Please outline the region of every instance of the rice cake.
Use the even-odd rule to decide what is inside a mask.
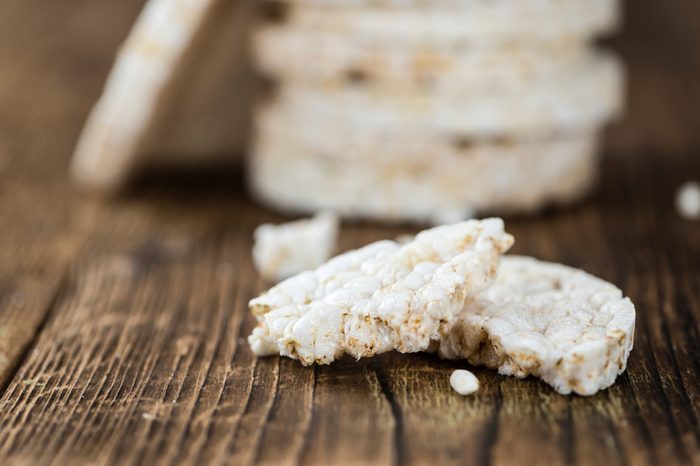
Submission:
[[[586,42],[546,41],[542,42],[522,40],[507,46],[494,46],[482,42],[446,44],[441,46],[414,46],[401,41],[383,41],[367,36],[354,37],[350,40],[341,34],[303,29],[287,24],[262,27],[254,35],[254,54],[259,69],[271,77],[286,84],[299,83],[365,85],[380,82],[391,88],[424,89],[429,90],[449,85],[472,88],[477,87],[484,92],[503,89],[520,89],[526,92],[531,84],[545,77],[572,68],[589,59],[594,52]]]
[[[393,89],[389,86],[377,88],[369,86],[283,86],[274,102],[268,103],[263,111],[278,112],[290,121],[316,128],[320,134],[352,134],[358,137],[380,141],[386,138],[399,138],[404,134],[432,132],[454,134],[466,137],[517,136],[568,131],[602,124],[616,117],[621,112],[623,93],[623,73],[619,60],[607,54],[600,54],[596,59],[570,73],[537,82],[525,94],[521,91],[483,93],[478,90],[456,86],[434,89],[430,92],[406,92],[402,89]]]
[[[359,154],[353,160],[352,143],[348,143],[348,153],[343,153],[345,146],[339,145],[334,153],[326,153],[314,146],[273,133],[260,135],[249,165],[249,186],[259,200],[278,209],[292,213],[332,210],[345,217],[374,219],[384,221],[407,221],[440,224],[447,218],[469,218],[475,213],[514,212],[531,212],[553,203],[566,203],[580,198],[592,185],[596,178],[598,160],[596,131],[590,130],[550,138],[514,140],[507,142],[477,142],[466,147],[460,147],[447,143],[432,149],[426,144],[424,153],[412,152],[402,159],[399,147],[377,147],[373,153]]]
[[[599,390],[609,387],[624,370],[633,344],[635,321],[635,309],[633,303],[615,286],[579,270],[553,263],[542,262],[529,257],[503,256],[496,282],[472,301],[467,302],[459,318],[447,324],[442,331],[438,353],[443,357],[451,359],[467,359],[470,363],[498,369],[500,374],[521,377],[532,375],[540,378],[563,394],[593,395]]]
[[[212,162],[237,163],[247,140],[249,113],[255,81],[245,55],[246,41],[252,12],[250,3],[216,0],[149,0],[119,52],[99,100],[90,113],[76,148],[71,169],[74,180],[85,187],[109,191],[120,188],[133,173],[148,165],[186,166]]]
[[[384,6],[364,5],[343,8],[335,2],[321,5],[303,0],[294,2],[287,19],[288,23],[308,30],[327,31],[344,34],[349,38],[365,36],[382,37],[394,40],[398,38],[411,44],[446,43],[457,41],[476,41],[506,44],[526,38],[535,38],[539,40],[574,40],[585,41],[615,30],[620,16],[618,0],[520,0],[487,2],[478,0],[453,2],[449,5],[438,2],[419,7],[388,8]]]
[[[395,350],[402,352],[415,352],[427,350],[432,341],[438,338],[440,325],[451,320],[462,308],[466,299],[488,287],[495,277],[500,255],[510,248],[514,239],[504,231],[501,219],[488,219],[480,221],[473,220],[431,229],[418,234],[413,241],[403,245],[387,240],[374,243],[357,250],[341,254],[314,271],[304,272],[281,283],[250,302],[249,307],[260,323],[248,339],[251,347],[257,355],[277,353],[300,360],[304,364],[327,364],[346,353],[358,358]]]

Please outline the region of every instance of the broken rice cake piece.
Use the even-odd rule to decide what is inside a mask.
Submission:
[[[327,261],[335,251],[339,224],[338,216],[330,212],[322,212],[312,218],[286,223],[281,225],[263,224],[256,229],[254,235],[253,259],[256,269],[265,280],[277,282],[301,272],[315,268]]]
[[[439,350],[440,356],[451,359],[468,359],[470,363],[498,369],[500,374],[521,377],[532,375],[540,378],[564,395],[573,392],[582,395],[591,395],[602,389],[609,387],[624,370],[632,347],[635,322],[635,309],[633,303],[615,286],[581,271],[558,264],[543,262],[528,257],[506,256],[502,258],[496,283],[465,305],[461,315],[443,329]]]
[[[257,355],[278,354],[298,359],[305,365],[314,363],[327,364],[346,353],[358,358],[395,350],[402,352],[418,352],[428,349],[432,340],[438,339],[440,326],[449,322],[460,312],[466,299],[487,288],[495,278],[500,256],[513,244],[513,237],[504,232],[503,221],[498,218],[479,221],[475,220],[433,228],[418,234],[412,242],[402,245],[390,240],[380,241],[336,257],[314,271],[308,271],[286,280],[250,302],[249,307],[260,323],[248,339],[252,349]]]

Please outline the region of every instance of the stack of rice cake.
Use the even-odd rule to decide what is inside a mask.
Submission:
[[[275,97],[259,107],[256,116],[256,134],[250,166],[250,184],[255,194],[266,203],[289,212],[305,212],[331,209],[346,217],[371,218],[392,221],[449,222],[480,213],[536,211],[549,204],[567,203],[583,196],[596,178],[599,136],[602,126],[618,115],[622,106],[623,72],[617,58],[592,46],[593,39],[613,31],[619,18],[619,2],[607,0],[286,0],[285,20],[265,25],[256,32],[254,51],[259,68],[278,82]]]

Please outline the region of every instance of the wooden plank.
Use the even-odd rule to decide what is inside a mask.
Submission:
[[[192,241],[182,224],[175,225],[172,232],[149,230],[138,222],[152,215],[148,209],[134,212],[126,205],[122,223],[117,212],[109,212],[112,223],[104,223],[91,237],[65,286],[66,292],[57,304],[55,316],[48,324],[29,359],[59,358],[50,364],[26,364],[16,376],[17,384],[9,388],[5,394],[10,403],[23,400],[1,429],[5,452],[39,440],[46,448],[47,458],[39,454],[34,459],[63,461],[56,451],[80,452],[91,456],[94,446],[102,446],[102,456],[120,445],[140,445],[147,433],[153,440],[166,433],[175,435],[182,426],[166,422],[170,416],[188,419],[207,374],[217,374],[212,358],[217,353],[219,366],[229,367],[229,358],[220,358],[231,350],[228,341],[236,342],[243,315],[243,301],[236,298],[236,286],[246,286],[245,280],[237,281],[239,270],[229,263],[240,263],[243,241],[219,243]],[[14,429],[11,425],[31,412],[36,413],[34,419],[55,419]],[[245,378],[234,377],[228,380],[243,389],[248,385]],[[120,448],[116,456],[139,452],[138,448]],[[162,212],[154,219],[167,225],[168,212]],[[72,422],[66,423],[65,414],[85,427],[76,430]],[[219,340],[210,339],[211,330],[219,331]],[[109,438],[123,442],[110,445]]]
[[[431,355],[386,355],[356,363],[346,359],[328,367],[304,368],[290,360],[254,358],[243,339],[254,325],[244,304],[262,288],[251,266],[249,253],[252,227],[268,216],[237,195],[206,197],[187,201],[187,195],[155,192],[100,209],[107,222],[98,222],[76,259],[51,317],[31,352],[0,401],[0,454],[9,461],[30,459],[36,464],[59,464],[91,460],[92,464],[345,464],[349,462],[387,464],[463,463],[494,464],[691,464],[700,454],[697,414],[697,332],[698,300],[682,296],[698,283],[697,263],[681,257],[687,247],[697,251],[697,227],[683,222],[656,200],[682,176],[677,167],[697,167],[697,162],[663,168],[651,159],[610,161],[601,194],[582,207],[532,220],[514,219],[511,229],[518,239],[516,252],[563,260],[621,284],[640,309],[636,345],[628,373],[612,388],[594,398],[562,397],[537,380],[515,380],[476,368],[483,387],[475,397],[461,398],[449,389],[449,372],[465,363],[440,361]],[[343,246],[352,247],[378,237],[391,237],[400,230],[358,224],[344,229]],[[648,184],[658,175],[665,181],[649,191],[630,190],[633,180],[612,175],[632,170]],[[656,231],[663,221],[671,227]],[[623,214],[627,222],[612,221]]]
[[[74,27],[90,32],[93,26],[86,18],[99,19],[99,8],[104,8],[107,2],[81,2],[74,0],[72,5],[45,5],[39,8],[26,2],[3,2],[0,6],[0,152],[0,387],[5,385],[16,366],[35,337],[54,301],[69,258],[77,249],[93,218],[94,202],[75,198],[65,180],[66,162],[89,102],[84,98],[74,98],[86,91],[85,78],[93,78],[86,88],[100,89],[99,79],[110,59],[103,51],[115,46],[133,19],[134,2],[113,10],[110,22],[93,41],[78,41]],[[94,62],[88,74],[76,58]],[[61,23],[55,19],[65,15],[65,6],[74,14]],[[57,56],[68,57],[64,62],[57,61]],[[32,28],[37,34],[32,36],[26,28]],[[102,11],[106,18],[110,12]]]

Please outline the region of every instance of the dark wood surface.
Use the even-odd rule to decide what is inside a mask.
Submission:
[[[579,206],[528,219],[507,219],[508,228],[516,237],[515,251],[580,267],[619,285],[638,306],[637,334],[629,368],[613,387],[592,398],[560,396],[535,379],[517,380],[476,368],[483,387],[474,397],[462,398],[449,389],[448,374],[465,363],[441,361],[432,356],[390,354],[358,362],[346,359],[330,366],[305,368],[290,359],[255,359],[244,340],[253,325],[245,303],[264,288],[250,265],[251,234],[257,223],[283,219],[247,200],[239,173],[200,174],[194,180],[161,176],[117,200],[94,199],[74,192],[65,178],[67,161],[88,108],[97,96],[115,50],[139,10],[141,1],[79,0],[5,0],[0,3],[0,465],[85,464],[445,464],[700,465],[700,224],[680,220],[673,208],[673,195],[680,182],[700,176],[700,5],[694,0],[639,0],[628,4],[626,32],[612,42],[628,61],[630,76],[628,118],[610,131],[600,189]],[[415,229],[353,223],[342,228],[342,249]]]

